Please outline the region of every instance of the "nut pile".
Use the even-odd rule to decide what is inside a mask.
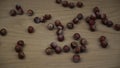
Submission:
[[[80,34],[79,33],[75,33],[73,36],[73,39],[78,41],[79,43],[79,44],[75,41],[71,42],[70,45],[64,45],[62,48],[59,46],[58,45],[56,42],[51,42],[49,46],[49,48],[48,46],[45,50],[45,53],[48,55],[53,55],[54,53],[59,54],[62,52],[67,53],[71,51],[71,49],[74,54],[72,58],[72,60],[75,64],[76,63],[80,62],[81,59],[79,54],[82,53],[86,52],[87,51],[87,47],[86,46],[88,42],[87,41],[85,38],[81,38]]]
[[[104,36],[100,36],[99,40],[100,44],[100,45],[102,48],[106,48],[108,45],[107,38]]]
[[[42,17],[35,17],[34,20],[35,23],[45,23],[46,21],[51,19],[52,18],[51,14],[46,14]]]
[[[18,54],[18,58],[20,59],[24,59],[25,57],[25,53],[24,55],[23,49],[25,45],[24,41],[23,40],[19,40],[18,42],[17,40],[17,43],[15,47],[15,50]]]
[[[75,63],[81,62],[79,61],[81,60],[80,53],[83,53],[87,51],[87,46],[85,45],[88,45],[88,41],[84,38],[83,39],[79,33],[74,33],[72,37],[74,41],[71,42],[70,45],[64,45],[63,47],[57,46],[59,45],[55,42],[51,42],[49,48],[48,46],[45,50],[45,52],[48,56],[49,55],[55,54],[53,53],[59,54],[63,52],[67,53],[71,51],[74,53],[73,58],[72,56],[72,61]],[[98,7],[94,7],[93,9],[93,13],[95,14],[89,16],[85,18],[85,21],[88,23],[90,31],[94,32],[95,30],[96,32],[96,20],[99,19],[100,19],[102,24],[108,27],[113,27],[114,30],[119,31],[120,31],[120,24],[113,24],[113,22],[106,17],[108,16],[104,13],[101,13],[99,8]],[[72,29],[76,28],[75,27],[75,25],[77,25],[80,21],[81,20],[84,18],[82,13],[80,13],[74,18],[73,19],[73,20],[67,23],[66,26],[63,25],[60,20],[55,20],[54,23],[50,23],[47,25],[47,29],[52,31],[52,30],[56,29],[56,33],[57,39],[59,42],[63,42],[65,39],[64,34],[65,28]],[[65,0],[56,0],[54,1],[58,4],[60,4],[64,7],[67,7],[72,9],[76,7],[81,8],[84,6],[82,2],[78,1],[77,3],[69,2]],[[24,41],[22,40],[18,40],[16,46],[15,45],[15,50],[18,54],[18,58],[20,59],[24,59],[25,57],[25,53],[24,55],[23,49],[25,45]],[[39,23],[44,23],[48,21],[46,20],[51,20],[52,17],[51,14],[46,14],[42,17],[34,17],[33,21],[38,24]],[[16,5],[15,8],[16,9],[11,9],[9,13],[11,15],[9,16],[23,15],[24,13],[24,11],[20,5]],[[109,47],[107,46],[109,45],[106,37],[104,36],[100,36],[99,38],[100,46],[103,48]],[[33,26],[28,26],[27,30],[28,34],[29,32],[30,34],[35,32],[35,30]],[[3,36],[7,35],[7,30],[4,28],[3,27],[0,31],[0,35]],[[30,9],[28,9],[26,13],[26,15],[31,16],[35,15],[34,14],[34,11]]]
[[[83,7],[83,3],[79,1],[77,3],[69,2],[66,0],[56,0],[55,2],[58,4],[60,4],[64,7],[68,7],[72,9],[76,7],[75,6],[79,8],[82,8]]]
[[[24,11],[22,7],[20,7],[22,6],[17,4],[15,7],[15,9],[11,9],[9,13],[10,15],[10,16],[23,15],[24,13]],[[33,16],[34,12],[32,11],[34,10],[28,9],[26,13],[28,16]]]
[[[105,13],[101,13],[100,10],[98,7],[95,7],[93,8],[93,13],[94,13],[94,15],[90,15],[90,16],[86,17],[86,19],[85,19],[89,26],[90,31],[92,31],[93,32],[96,31],[97,28],[96,28],[96,21],[95,20],[100,19],[102,24],[108,27],[113,27],[116,31],[120,31],[120,24],[115,24],[115,25],[113,24],[113,22],[107,18],[107,15]],[[114,26],[113,25],[114,25]]]

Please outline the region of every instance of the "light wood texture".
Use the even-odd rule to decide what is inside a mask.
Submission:
[[[5,27],[8,31],[8,35],[4,37],[0,36],[0,68],[120,68],[120,33],[112,29],[114,28],[108,28],[102,25],[101,26],[100,20],[97,20],[96,22],[97,27],[97,31],[95,32],[91,32],[88,30],[88,26],[85,22],[84,20],[81,20],[79,24],[75,25],[75,29],[71,30],[66,29],[65,34],[65,41],[63,42],[58,42],[56,39],[55,31],[57,30],[50,31],[46,29],[46,25],[49,23],[53,23],[55,19],[59,19],[64,25],[69,22],[79,13],[83,13],[84,17],[89,16],[87,15],[93,14],[92,12],[92,8],[96,6],[98,6],[100,9],[102,13],[106,13],[109,19],[113,21],[115,23],[119,23],[120,25],[120,0],[67,0],[74,2],[81,1],[84,3],[84,7],[82,8],[68,9],[70,8],[64,8],[59,5],[54,3],[54,0],[0,0],[0,29]],[[49,56],[45,55],[44,50],[45,48],[49,46],[50,42],[55,41],[59,44],[58,45],[62,47],[63,45],[68,44],[68,46],[72,40],[73,42],[72,35],[76,32],[80,32],[81,36],[87,39],[89,43],[87,47],[88,48],[88,52],[86,53],[80,54],[81,58],[81,62],[79,63],[72,63],[71,59],[73,55],[72,51],[69,53],[63,53],[58,55],[56,54]],[[11,9],[15,8],[15,4],[21,4],[23,8],[26,12],[26,10],[30,9],[34,10],[35,14],[34,16],[30,17],[25,14],[20,16],[21,15],[19,15],[15,17],[11,17],[9,14],[10,9]],[[21,40],[21,39],[25,41],[26,45],[24,49],[24,51],[26,55],[26,59],[24,60],[20,60],[18,59],[17,54],[14,50],[17,40]],[[42,16],[48,13],[52,14],[53,19],[46,22],[48,23],[42,24],[36,24],[33,22],[33,18],[37,16],[41,17]],[[98,38],[102,35],[103,35],[107,37],[109,43],[109,47],[105,49],[102,49],[99,45]],[[28,34],[26,30],[28,26],[29,26],[32,25],[36,30],[34,34]]]

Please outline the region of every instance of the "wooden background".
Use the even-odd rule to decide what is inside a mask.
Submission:
[[[62,20],[61,21],[64,25],[69,22],[79,13],[83,13],[84,17],[88,16],[88,15],[92,14],[92,8],[96,6],[100,8],[102,13],[106,13],[109,19],[113,21],[115,23],[119,23],[120,25],[120,0],[70,0],[68,1],[74,2],[81,1],[84,3],[84,7],[82,8],[68,9],[70,8],[64,8],[59,5],[54,3],[54,0],[0,0],[0,29],[5,27],[8,31],[8,35],[4,37],[0,36],[0,68],[120,68],[120,32],[113,30],[113,28],[108,28],[102,25],[101,26],[100,20],[97,20],[96,22],[97,27],[97,31],[95,32],[91,32],[88,30],[88,26],[85,22],[84,20],[81,20],[79,24],[75,26],[75,30],[70,30],[66,29],[65,34],[65,41],[60,43],[56,39],[55,31],[57,30],[50,31],[46,29],[46,25],[49,23],[53,23],[56,19]],[[76,32],[80,32],[81,36],[87,39],[89,43],[88,48],[88,52],[86,53],[80,54],[81,58],[81,62],[79,63],[72,63],[71,59],[73,55],[72,51],[69,53],[63,53],[58,55],[54,54],[55,55],[49,56],[45,55],[44,50],[45,48],[49,46],[50,42],[55,41],[59,44],[58,45],[62,47],[62,46],[66,44],[69,45],[72,40],[73,42],[72,35]],[[29,17],[25,14],[20,16],[20,15],[15,16],[17,17],[11,17],[9,14],[10,9],[14,9],[16,4],[18,4],[22,5],[22,6],[25,11],[29,9],[30,9],[34,10],[35,14],[34,16],[30,17]],[[19,60],[17,56],[17,54],[14,50],[17,41],[21,39],[25,41],[26,45],[24,49],[24,51],[26,55],[26,59],[24,60]],[[33,18],[37,16],[41,17],[42,16],[47,13],[52,14],[53,19],[48,21],[44,24],[36,24],[33,22]],[[103,35],[107,37],[109,43],[109,47],[105,49],[103,49],[99,46],[98,37],[100,36]],[[26,30],[28,26],[32,25],[36,30],[34,34],[28,34]]]

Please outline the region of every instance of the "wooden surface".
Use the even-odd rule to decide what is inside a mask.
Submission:
[[[54,0],[0,0],[0,29],[5,27],[8,31],[8,35],[4,37],[0,36],[0,68],[120,68],[120,32],[114,31],[113,28],[108,28],[102,25],[101,24],[99,20],[96,21],[97,28],[97,32],[91,32],[88,30],[88,26],[85,22],[84,20],[81,20],[79,24],[75,26],[75,30],[70,30],[66,29],[65,34],[65,41],[60,43],[56,39],[55,31],[57,30],[50,31],[46,29],[46,25],[49,23],[53,23],[56,19],[62,20],[61,21],[64,25],[69,22],[79,13],[83,13],[84,17],[88,16],[88,15],[92,14],[92,8],[96,6],[100,8],[102,13],[106,13],[109,19],[113,21],[115,23],[119,23],[120,25],[120,0],[68,0],[74,2],[81,1],[86,5],[82,8],[76,8],[72,10],[73,9],[65,8],[61,7],[61,6],[54,3]],[[88,48],[88,52],[86,53],[80,54],[81,58],[81,62],[79,63],[72,63],[71,59],[73,55],[72,51],[69,53],[63,53],[59,55],[53,54],[55,55],[49,56],[45,55],[44,50],[45,48],[49,46],[50,42],[55,41],[59,44],[58,45],[62,47],[62,46],[66,44],[69,45],[72,40],[73,42],[72,35],[76,32],[80,32],[81,36],[87,39],[89,43]],[[25,14],[21,16],[12,17],[9,15],[9,11],[15,7],[15,4],[21,4],[24,10],[30,9],[34,10],[35,14],[34,16],[30,17],[29,17]],[[24,51],[26,55],[26,59],[24,60],[19,60],[17,56],[17,54],[14,50],[17,40],[21,40],[21,39],[25,41],[26,45],[24,49]],[[37,16],[41,17],[42,16],[48,13],[52,14],[53,19],[46,22],[48,23],[42,24],[36,24],[33,22],[33,18]],[[98,37],[100,36],[103,35],[107,37],[109,43],[109,47],[105,49],[103,49],[99,46]],[[34,34],[28,34],[26,30],[28,26],[33,25],[36,30]]]

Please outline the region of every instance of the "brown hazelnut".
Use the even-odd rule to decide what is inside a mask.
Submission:
[[[54,28],[54,24],[50,23],[47,25],[48,30],[53,30]]]
[[[60,20],[55,20],[55,22],[54,22],[56,27],[60,25],[61,25],[61,24]]]
[[[120,24],[116,24],[115,23],[114,28],[116,31],[120,31]]]
[[[56,35],[62,35],[63,34],[63,30],[57,30]]]
[[[59,46],[58,45],[55,49],[55,51],[58,55],[59,54],[62,52],[62,48]]]
[[[99,12],[100,12],[99,8],[98,7],[94,7],[93,10],[94,13]]]
[[[80,52],[82,53],[87,51],[85,50],[87,50],[85,45],[81,45],[83,46],[80,46]]]
[[[83,17],[82,13],[79,13],[77,16],[77,17],[79,20],[83,19]]]
[[[55,2],[58,4],[59,4],[63,1],[61,0],[56,0]]]
[[[44,16],[40,18],[42,23],[45,23],[47,20]]]
[[[23,15],[24,13],[23,9],[18,9],[17,12],[18,15]]]
[[[15,9],[16,7],[16,10],[22,9],[21,5],[17,4],[16,3]]]
[[[99,41],[102,42],[100,41],[105,41],[106,39],[106,37],[104,36],[100,36]]]
[[[68,5],[68,1],[62,1],[62,6],[64,7],[68,7],[69,3]]]
[[[80,34],[79,33],[75,33],[73,36],[74,41],[75,40],[79,40],[80,38]]]
[[[75,64],[76,63],[80,62],[80,55],[76,54],[74,56],[73,54],[72,60]]]
[[[113,22],[109,20],[108,20],[106,24],[107,27],[112,27],[113,26]]]
[[[83,7],[83,3],[79,1],[78,1],[76,5],[79,9],[80,8]]]
[[[69,3],[69,8],[71,8],[71,9],[75,7],[74,3],[72,2]]]
[[[15,51],[18,52],[18,53],[23,51],[23,47],[19,45],[16,45],[15,47]]]
[[[52,55],[54,51],[52,48],[49,47],[45,49],[45,53],[48,55]]]
[[[106,41],[101,41],[100,44],[102,48],[106,48],[108,46],[108,42]]]
[[[94,15],[90,15],[90,19],[94,20],[95,21],[96,20],[96,16]]]
[[[27,9],[27,15],[29,16],[33,16],[34,13],[33,10],[29,9],[28,11]]]
[[[101,19],[107,19],[107,17],[105,13],[101,14]]]
[[[62,25],[58,25],[57,28],[59,30],[64,30],[64,26],[61,24]]]
[[[9,13],[11,17],[12,16],[16,16],[17,14],[15,10],[13,9],[11,9]]]
[[[65,53],[70,51],[70,47],[68,45],[64,45],[63,48],[63,50]]]
[[[87,24],[91,25],[95,25],[96,21],[95,23],[95,20],[89,20],[89,23]]]
[[[80,53],[80,47],[78,46],[74,48],[73,51],[73,52],[77,54]]]
[[[34,20],[35,23],[40,23],[41,22],[41,18],[37,17],[35,17]]]
[[[57,36],[57,40],[61,42],[65,40],[64,36],[65,35],[61,34]]]
[[[30,26],[29,25],[27,31],[28,29],[28,33],[34,33],[35,30],[34,27]]]
[[[87,40],[84,38],[83,37],[80,41],[80,44],[84,46],[88,44]]]
[[[99,12],[95,12],[96,17],[97,19],[101,19],[101,13]]]
[[[101,22],[103,25],[107,25],[108,20],[106,19],[102,19]]]
[[[52,14],[45,14],[44,17],[44,19],[49,20],[50,20],[52,16],[50,15]]]
[[[22,46],[22,47],[26,45],[25,44],[23,40],[19,40],[18,42],[17,40],[17,45]]]
[[[79,19],[77,18],[75,18],[71,21],[75,24],[78,24],[79,23]]]
[[[67,23],[66,27],[69,29],[73,29],[74,28],[74,24],[70,22],[71,23]]]
[[[4,36],[7,35],[7,30],[4,28],[3,27],[0,31],[0,35]]]
[[[51,48],[54,49],[58,46],[56,42],[52,42],[50,45]]]
[[[96,25],[90,25],[89,27],[90,31],[94,32],[95,30],[96,32]]]
[[[78,45],[78,43],[74,41],[72,42],[71,43],[71,48],[73,49],[77,47]]]
[[[91,19],[89,16],[85,18],[85,20],[88,24]]]
[[[24,52],[19,52],[18,55],[19,60],[20,59],[24,59],[25,57],[25,56]]]

